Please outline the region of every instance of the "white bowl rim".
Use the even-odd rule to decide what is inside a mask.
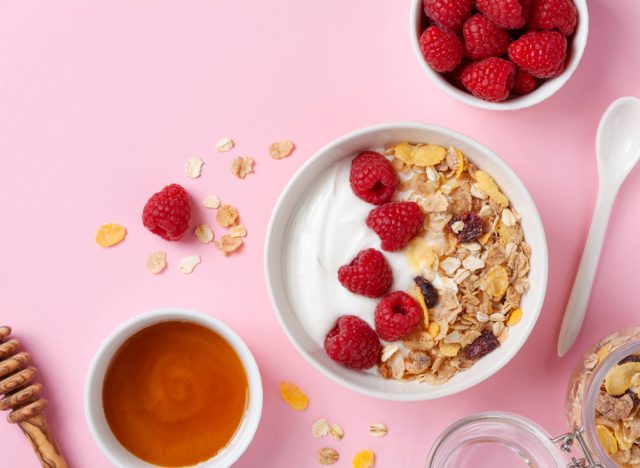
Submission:
[[[442,75],[431,68],[424,59],[420,50],[419,41],[420,34],[419,27],[422,21],[423,12],[422,7],[423,0],[413,0],[410,15],[410,36],[415,54],[423,69],[440,90],[460,101],[471,106],[484,109],[505,111],[523,109],[540,103],[554,95],[571,77],[581,61],[587,43],[589,28],[589,14],[586,0],[573,0],[578,12],[578,25],[573,37],[574,52],[567,66],[561,75],[547,81],[541,86],[529,94],[499,102],[489,102],[476,97],[469,93],[459,89],[448,82]],[[545,94],[539,92],[546,90]]]
[[[98,367],[100,359],[106,359],[109,363],[124,340],[141,330],[155,324],[170,321],[182,321],[194,323],[205,327],[219,334],[230,344],[241,360],[247,376],[249,392],[249,399],[242,422],[228,445],[212,458],[187,468],[205,468],[221,466],[229,466],[239,459],[248,447],[257,431],[262,414],[263,402],[263,391],[262,380],[258,365],[248,346],[236,332],[220,320],[196,310],[178,307],[169,307],[147,311],[137,315],[118,325],[102,342],[93,357],[86,376],[83,395],[85,419],[93,439],[103,453],[115,466],[126,467],[118,457],[114,454],[98,431],[99,422],[94,417],[94,411],[99,411],[92,408],[92,387],[99,378],[103,382],[104,374],[98,375]],[[120,444],[121,448],[139,462],[139,466],[152,467],[156,466],[138,458]],[[238,437],[242,429],[242,438]]]
[[[414,122],[401,122],[395,121],[364,127],[348,133],[334,140],[320,149],[306,161],[299,168],[290,179],[277,201],[272,212],[266,234],[264,252],[264,272],[269,299],[277,319],[289,340],[306,361],[328,378],[353,391],[370,397],[394,401],[422,401],[440,398],[456,394],[468,389],[484,381],[502,369],[517,354],[528,339],[539,318],[546,296],[548,281],[548,250],[544,226],[534,201],[522,181],[508,164],[492,151],[477,141],[461,133],[439,126]],[[398,127],[438,132],[477,148],[487,156],[510,178],[521,185],[524,195],[531,204],[532,210],[528,215],[541,232],[540,244],[542,264],[540,266],[542,281],[539,303],[535,311],[527,311],[535,316],[524,333],[519,343],[513,347],[501,364],[492,371],[459,385],[456,389],[444,390],[446,384],[436,387],[432,395],[391,393],[363,387],[352,383],[322,367],[297,341],[288,328],[282,316],[272,288],[270,265],[274,260],[270,251],[275,225],[274,221],[286,198],[305,170],[333,148],[365,133],[375,133]]]

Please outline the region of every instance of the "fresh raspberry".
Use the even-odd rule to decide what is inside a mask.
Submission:
[[[416,202],[391,202],[375,208],[368,215],[366,221],[367,225],[378,235],[381,240],[381,249],[388,251],[396,251],[402,249],[420,229],[424,220],[424,215]]]
[[[376,308],[375,315],[375,327],[378,334],[383,340],[390,341],[395,341],[405,337],[414,331],[422,320],[423,316],[421,308],[413,298],[403,291],[395,291],[384,297],[379,303]]]
[[[506,53],[510,42],[510,38],[507,31],[498,27],[483,15],[477,14],[467,20],[463,27],[463,35],[464,39],[465,55],[472,59],[483,59],[489,57],[502,55]]]
[[[464,87],[475,96],[488,101],[496,102],[504,100],[509,96],[514,80],[516,68],[514,64],[510,61],[495,57],[491,57],[480,61],[472,63],[465,68],[462,72],[461,79]]]
[[[571,35],[575,30],[577,23],[577,9],[571,0],[533,0],[529,25],[529,29],[556,29],[566,36]]]
[[[438,26],[429,26],[423,33],[419,41],[421,50],[424,57],[428,64],[435,70],[439,72],[444,72],[453,70],[462,61],[463,55],[463,46],[461,41],[457,35],[452,31],[444,29]]]
[[[378,337],[375,332],[366,322],[355,316],[350,315],[346,315],[339,318],[336,325],[327,335],[324,342],[324,348],[330,358],[346,367],[357,369],[366,369],[374,366],[377,362],[381,349],[381,345]]]
[[[514,85],[512,89],[512,93],[518,96],[525,95],[533,91],[538,85],[538,80],[533,76],[527,72],[519,68],[517,68],[514,81]]]
[[[191,210],[189,197],[184,188],[176,184],[171,184],[164,187],[161,191],[154,194],[146,203],[143,210],[142,219],[144,226],[152,232],[160,236],[166,240],[179,240],[187,230],[189,225]]]
[[[481,218],[474,212],[466,212],[458,216],[452,218],[449,223],[449,228],[457,237],[458,242],[463,243],[469,243],[474,241],[483,234],[483,223]],[[456,229],[458,223],[462,223],[462,226],[458,229]]]
[[[354,194],[364,201],[377,205],[385,203],[389,201],[395,192],[399,183],[397,174],[390,162],[382,155],[376,152],[370,151],[365,151],[357,155],[352,162],[350,176],[350,184]]]
[[[436,24],[454,31],[459,31],[466,20],[471,14],[473,7],[473,0],[424,0],[423,4],[426,16],[432,19]]]
[[[537,78],[549,78],[557,76],[563,71],[566,55],[567,44],[566,37],[557,31],[552,31],[544,30],[528,32],[515,41],[511,43],[508,50],[509,58],[521,68]]]
[[[392,271],[387,261],[382,253],[374,249],[366,249],[359,252],[357,256],[347,265],[340,267],[338,271],[338,277],[341,284],[351,292],[373,298],[380,297],[387,293],[392,283]]]
[[[524,27],[527,11],[521,0],[476,0],[476,6],[479,11],[500,28],[509,29],[516,29]]]

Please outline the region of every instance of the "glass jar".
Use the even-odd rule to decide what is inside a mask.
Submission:
[[[616,468],[621,466],[609,458],[599,442],[596,430],[596,401],[602,384],[609,370],[627,356],[640,353],[640,327],[615,333],[604,338],[586,352],[575,368],[570,379],[566,405],[568,426],[572,432],[554,438],[535,423],[519,415],[499,412],[480,413],[458,421],[445,430],[436,441],[431,449],[425,467],[430,468],[498,468],[505,467],[566,468]]]

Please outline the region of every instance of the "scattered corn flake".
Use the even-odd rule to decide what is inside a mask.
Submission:
[[[352,460],[352,468],[370,468],[374,466],[375,462],[375,454],[370,450],[362,450],[355,455]]]
[[[216,209],[220,207],[221,203],[220,199],[217,196],[213,195],[208,195],[203,201],[203,205],[205,208],[212,209]]]
[[[167,264],[167,259],[166,252],[162,251],[158,251],[150,254],[148,258],[146,263],[147,269],[150,273],[154,274],[158,274],[162,272],[166,268]]]
[[[114,223],[109,223],[101,226],[98,231],[95,238],[96,243],[101,246],[106,248],[117,244],[121,242],[125,238],[126,234],[126,229],[121,225]]]
[[[188,256],[182,258],[179,263],[179,270],[183,273],[188,274],[192,273],[196,266],[200,264],[201,260],[200,256],[196,255]]]
[[[239,214],[238,210],[234,207],[230,205],[221,205],[216,214],[216,220],[218,224],[222,227],[229,227],[234,226],[238,224]]]
[[[372,436],[379,437],[383,437],[387,434],[388,430],[385,424],[379,423],[374,423],[369,425],[369,432]]]
[[[461,152],[456,148],[455,150],[459,161],[459,163],[458,167],[456,171],[456,178],[460,178],[467,167],[467,164],[466,160]]]
[[[599,424],[596,425],[597,435],[601,445],[608,455],[615,455],[618,451],[618,444],[616,439],[614,435],[610,429],[603,425]]]
[[[204,224],[200,224],[195,228],[194,232],[196,236],[201,243],[207,244],[214,240],[214,234],[212,230],[208,225]]]
[[[278,160],[288,157],[292,152],[294,148],[293,142],[289,140],[285,140],[277,142],[270,145],[269,149],[269,153],[272,158]]]
[[[312,435],[317,438],[320,438],[327,435],[329,432],[330,427],[328,422],[325,418],[321,418],[314,422],[311,429]]]
[[[502,194],[498,186],[491,176],[487,173],[479,170],[474,175],[478,184],[479,188],[483,191],[494,201],[504,208],[508,206],[509,202],[506,196]]]
[[[236,157],[231,162],[231,171],[235,176],[239,178],[244,179],[248,174],[253,173],[254,160],[249,157]]]
[[[440,326],[439,324],[435,322],[431,322],[429,325],[427,330],[429,334],[432,338],[435,338],[438,334],[440,330]]]
[[[233,237],[244,237],[247,235],[247,231],[245,227],[241,224],[239,224],[230,228],[229,234]]]
[[[640,362],[627,362],[613,367],[607,374],[605,380],[605,389],[610,395],[617,396],[623,394],[633,386],[631,380],[635,374],[640,373]]]
[[[491,296],[495,298],[501,298],[507,290],[509,283],[508,273],[504,267],[500,265],[495,265],[487,273],[485,280],[485,291]]]
[[[332,465],[336,463],[339,459],[339,454],[334,448],[325,447],[318,450],[317,455],[318,462],[322,465]]]
[[[449,357],[453,357],[457,356],[457,355],[460,350],[461,345],[458,343],[447,343],[449,344],[444,344],[440,347],[440,351],[443,356]]]
[[[510,326],[514,326],[522,320],[523,313],[521,308],[517,308],[517,309],[512,310],[506,322],[506,325],[512,327]]]
[[[228,234],[224,234],[219,241],[216,241],[216,245],[219,250],[226,256],[234,252],[240,248],[243,244],[242,238],[232,236]]]
[[[230,138],[226,137],[219,140],[216,144],[216,148],[218,152],[227,152],[231,150],[234,146],[234,141]]]
[[[280,385],[280,393],[283,400],[289,407],[296,411],[304,411],[308,408],[309,401],[308,397],[303,393],[301,389],[291,382],[283,381]]]
[[[341,426],[335,423],[330,425],[329,431],[329,435],[332,439],[337,440],[341,440],[344,436],[344,432]]]
[[[202,169],[204,163],[202,159],[198,158],[190,158],[185,165],[185,173],[187,177],[194,179],[200,177]]]

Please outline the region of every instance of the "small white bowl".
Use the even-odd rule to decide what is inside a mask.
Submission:
[[[578,22],[567,53],[568,57],[564,71],[557,77],[544,81],[537,89],[526,95],[509,99],[499,102],[491,102],[480,99],[467,92],[460,89],[448,82],[443,75],[432,69],[424,58],[420,49],[419,40],[424,30],[427,26],[427,21],[423,8],[423,0],[413,0],[411,11],[410,33],[415,53],[425,72],[438,87],[446,93],[462,102],[475,107],[493,110],[514,110],[529,107],[546,100],[562,87],[569,79],[577,67],[582,57],[587,41],[589,26],[589,18],[586,0],[573,0],[578,12]]]
[[[244,367],[248,379],[249,397],[244,417],[234,436],[227,446],[212,458],[195,466],[202,468],[218,468],[230,466],[239,458],[249,445],[257,429],[262,412],[263,394],[261,378],[257,364],[249,349],[242,339],[226,325],[216,319],[196,311],[178,308],[170,308],[151,311],[137,316],[120,325],[101,345],[95,355],[89,369],[85,384],[84,401],[85,417],[93,438],[101,450],[115,466],[123,468],[156,468],[156,466],[139,459],[122,446],[112,433],[106,420],[103,408],[102,395],[104,376],[114,354],[129,337],[142,329],[155,324],[168,321],[186,321],[206,327],[220,335],[231,345],[238,355]]]
[[[291,341],[304,358],[325,375],[342,385],[365,395],[390,400],[428,400],[453,394],[478,384],[499,370],[511,360],[526,341],[538,318],[546,292],[548,263],[546,239],[542,223],[535,205],[522,182],[506,163],[484,146],[459,133],[439,127],[414,123],[389,123],[362,129],[339,138],[320,150],[301,167],[284,190],[273,211],[265,244],[265,275],[271,302],[282,327]],[[530,279],[531,288],[523,298],[522,308],[525,312],[521,322],[510,330],[510,336],[500,348],[484,357],[469,369],[459,373],[443,385],[433,386],[423,383],[388,380],[375,373],[358,371],[345,368],[330,359],[321,345],[312,339],[302,325],[291,305],[287,290],[286,255],[290,231],[289,220],[293,218],[317,178],[334,164],[363,150],[384,147],[401,141],[424,142],[457,147],[477,166],[492,175],[522,217],[522,225],[526,240],[532,247]],[[313,268],[313,261],[308,267]]]

